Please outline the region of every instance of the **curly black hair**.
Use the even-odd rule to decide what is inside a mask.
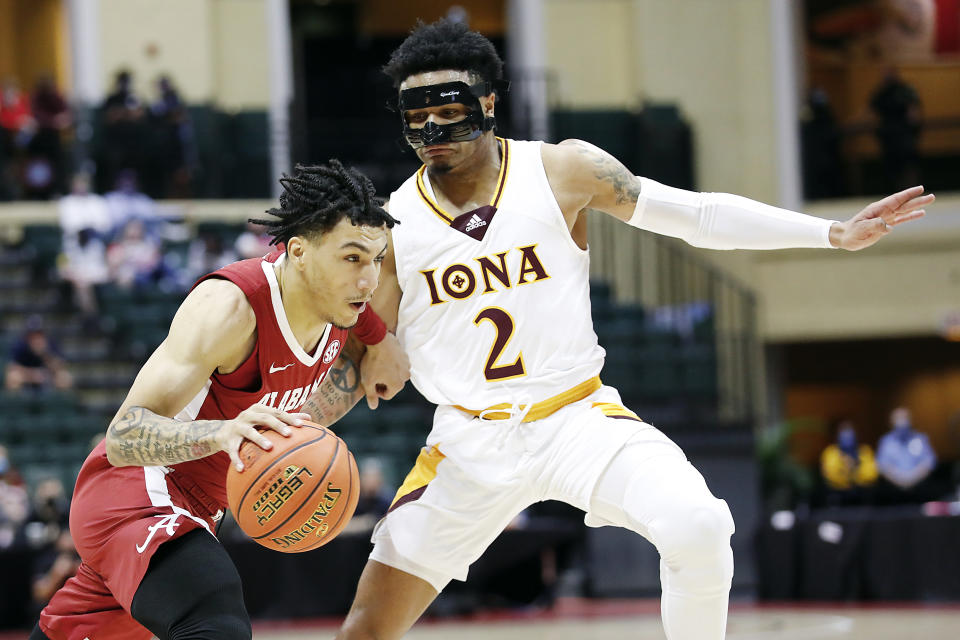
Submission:
[[[419,21],[410,34],[392,54],[389,61],[381,70],[392,79],[395,89],[409,76],[425,72],[449,69],[468,72],[482,81],[493,81],[502,79],[503,62],[492,43],[480,33],[470,30],[465,24],[444,18],[428,24]]]
[[[383,209],[375,194],[375,188],[369,178],[353,168],[346,168],[339,160],[331,159],[327,164],[315,165],[296,165],[292,175],[284,175],[280,182],[284,190],[279,199],[280,207],[267,210],[275,219],[248,219],[253,223],[264,225],[272,237],[271,244],[286,243],[291,237],[299,235],[309,237],[328,232],[345,216],[355,225],[384,226],[391,228],[398,222]]]

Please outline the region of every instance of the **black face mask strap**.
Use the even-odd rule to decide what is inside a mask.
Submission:
[[[484,116],[480,99],[494,93],[506,92],[510,84],[503,81],[490,82],[485,81],[470,85],[460,81],[411,88],[401,91],[397,106],[402,121],[404,137],[413,148],[449,141],[458,142],[473,140],[483,133],[495,129],[496,123],[494,116]],[[468,108],[467,116],[460,122],[439,125],[429,122],[423,128],[414,128],[409,126],[404,115],[406,111],[443,105],[446,104],[462,104]]]

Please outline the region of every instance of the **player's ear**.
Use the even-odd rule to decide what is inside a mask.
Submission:
[[[490,95],[481,98],[481,103],[485,116],[489,117],[494,115],[494,107],[496,99],[495,94],[491,93]]]
[[[304,257],[305,243],[303,238],[299,236],[292,236],[287,242],[287,257],[291,260],[299,267],[303,267]]]

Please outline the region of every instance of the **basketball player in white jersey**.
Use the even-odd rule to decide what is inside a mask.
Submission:
[[[389,212],[398,219],[373,305],[388,326],[394,325],[411,363],[411,381],[437,408],[427,443],[373,537],[375,545],[338,638],[387,640],[402,637],[450,579],[465,579],[469,567],[517,513],[536,501],[558,499],[585,510],[587,524],[623,526],[649,539],[661,553],[662,618],[669,640],[717,640],[724,637],[733,563],[729,540],[735,526],[726,503],[711,494],[701,476],[670,439],[623,406],[616,390],[600,383],[604,355],[592,327],[589,296],[586,215],[609,214],[636,228],[686,239],[692,245],[717,249],[809,247],[860,249],[874,244],[895,226],[923,215],[922,207],[934,199],[917,186],[872,204],[845,222],[827,221],[726,194],[690,193],[635,176],[605,151],[577,140],[551,144],[500,139],[494,135],[495,84],[501,76],[501,61],[489,40],[459,24],[443,20],[418,27],[394,53],[385,70],[397,84],[405,137],[425,165],[390,197]]]

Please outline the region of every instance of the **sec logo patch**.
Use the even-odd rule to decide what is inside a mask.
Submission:
[[[324,353],[323,358],[324,364],[328,364],[334,360],[337,356],[339,352],[341,344],[339,340],[334,340],[327,348]]]

